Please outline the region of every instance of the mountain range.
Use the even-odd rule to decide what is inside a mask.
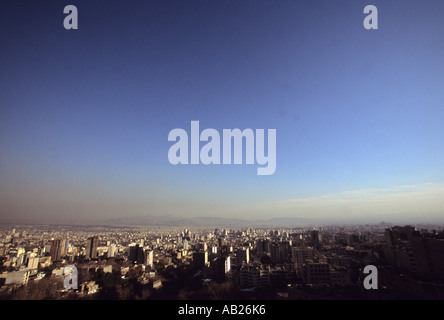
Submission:
[[[265,220],[250,220],[235,218],[207,217],[193,217],[183,218],[170,215],[161,216],[146,215],[142,216],[135,216],[110,219],[102,221],[101,223],[106,225],[125,226],[151,226],[192,227],[205,227],[209,226],[222,227],[273,227],[284,227],[306,226],[314,222],[310,220],[301,218],[281,217],[277,217]]]

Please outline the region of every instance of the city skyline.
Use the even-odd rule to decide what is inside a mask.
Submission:
[[[443,267],[444,234],[442,227],[434,225],[394,226],[387,223],[360,225],[332,225],[315,228],[287,225],[281,228],[236,227],[232,228],[138,227],[29,225],[15,226],[0,224],[0,299],[7,300],[159,300],[177,301],[179,313],[193,300],[209,300],[212,307],[219,300],[262,300],[266,310],[271,300],[360,300],[427,299],[440,300],[444,296],[443,283],[444,276]],[[367,277],[371,267],[371,286]],[[174,313],[172,305],[167,308]]]
[[[143,1],[125,3],[114,1],[69,2],[79,8],[79,30],[63,29],[63,9],[66,3],[13,1],[0,3],[0,40],[4,45],[0,55],[2,63],[0,106],[0,222],[95,223],[120,218],[140,216],[215,217],[261,220],[283,217],[342,222],[444,222],[444,150],[442,146],[444,135],[443,111],[444,53],[442,13],[444,9],[443,1],[373,1],[379,12],[379,30],[366,30],[363,26],[365,1]],[[190,130],[190,121],[200,121],[201,128],[276,129],[276,172],[269,176],[256,176],[257,165],[171,165],[168,160],[168,133],[175,128]]]

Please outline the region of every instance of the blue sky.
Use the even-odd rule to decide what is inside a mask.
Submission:
[[[0,96],[0,216],[4,221],[34,219],[53,222],[81,219],[102,219],[142,214],[192,216],[241,216],[245,218],[287,216],[348,219],[411,216],[442,220],[444,170],[444,89],[444,3],[440,1],[238,1],[19,1],[1,1],[0,8],[0,83],[2,90]],[[190,130],[191,120],[199,120],[201,128],[277,129],[276,173],[271,176],[256,176],[257,165],[171,165],[168,161],[168,132],[176,127]],[[63,27],[63,7],[70,3],[79,9],[79,30],[66,31]],[[363,8],[369,4],[377,5],[379,15],[379,30],[365,30]],[[384,206],[377,205],[373,194],[384,195]],[[356,197],[352,205],[345,201],[351,191]],[[333,199],[326,211],[324,198]],[[311,199],[309,208],[299,206]]]

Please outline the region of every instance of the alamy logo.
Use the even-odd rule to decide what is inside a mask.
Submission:
[[[274,174],[276,167],[276,129],[268,129],[267,156],[265,153],[265,129],[256,129],[255,132],[251,129],[223,129],[222,138],[222,150],[223,154],[221,159],[221,137],[217,130],[209,128],[204,130],[200,133],[199,125],[199,121],[191,121],[191,135],[189,139],[188,134],[184,129],[177,128],[170,131],[168,136],[168,140],[177,142],[171,146],[168,153],[169,162],[174,165],[181,164],[202,164],[206,165],[213,164],[232,164],[232,144],[234,153],[233,158],[233,164],[243,164],[243,142],[245,139],[245,164],[252,164],[256,163],[263,166],[257,168],[257,175],[270,175]],[[188,153],[190,139],[191,155],[190,160]],[[207,143],[200,148],[200,142],[207,142]]]
[[[376,266],[372,265],[368,265],[363,269],[364,274],[369,274],[369,275],[365,277],[363,285],[364,285],[364,288],[368,290],[373,289],[378,289],[378,271]]]
[[[73,265],[69,265],[64,268],[64,274],[66,275],[64,281],[64,288],[69,290],[70,289],[78,289],[78,273],[77,268]]]
[[[374,29],[378,29],[378,10],[376,6],[372,5],[367,5],[364,9],[364,13],[369,15],[365,17],[365,18],[363,22],[364,28],[368,30]]]

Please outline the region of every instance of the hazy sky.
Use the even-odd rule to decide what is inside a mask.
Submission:
[[[242,217],[246,219],[287,216],[352,221],[363,219],[389,220],[401,217],[444,221],[444,2],[440,0],[413,1],[269,0],[223,0],[39,1],[4,0],[0,2],[0,221],[33,221],[56,222],[104,219],[145,214],[157,215]],[[190,131],[191,120],[199,120],[201,128],[277,129],[276,173],[270,176],[257,176],[257,165],[171,165],[168,161],[168,133],[176,127]],[[67,31],[63,26],[63,8],[69,4],[76,5],[79,12],[79,29]],[[377,5],[379,15],[379,30],[365,30],[363,8],[369,4]]]

